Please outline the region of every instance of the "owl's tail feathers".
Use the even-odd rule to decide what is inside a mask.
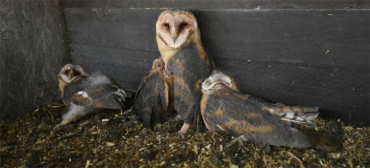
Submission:
[[[314,120],[318,116],[320,112],[318,110],[320,109],[317,107],[310,107],[292,106],[279,106],[275,108],[275,114],[279,116],[284,121],[288,123],[294,123],[300,125],[311,127],[315,128],[317,125],[313,122],[311,121]]]

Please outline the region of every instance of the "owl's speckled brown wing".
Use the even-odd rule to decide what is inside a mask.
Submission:
[[[93,87],[88,88],[80,87],[80,83],[72,83],[66,87],[66,91],[64,99],[66,102],[70,102],[72,104],[89,108],[99,108],[116,109],[123,108],[124,106],[125,99],[127,96],[126,92],[122,89],[114,85],[109,84],[100,86]]]
[[[167,80],[170,80],[164,74],[161,68],[158,68],[151,70],[149,74],[144,77],[142,82],[139,87],[136,97],[134,106],[133,107],[133,111],[137,114],[139,121],[141,121],[145,127],[151,127],[155,124],[161,122],[164,116],[171,112],[173,107],[171,107],[172,102],[170,102],[171,97],[170,92],[170,86]]]
[[[202,81],[208,77],[211,73],[213,69],[213,63],[209,56],[206,55],[200,56],[196,48],[195,44],[192,43],[187,46],[183,48],[173,57],[168,61],[167,67],[169,71],[173,77],[173,82],[174,108],[179,114],[181,116],[185,123],[188,123],[194,126],[196,120],[200,114],[200,100],[202,95],[201,90],[201,85]]]
[[[249,142],[260,143],[267,143],[276,146],[291,146],[301,148],[310,147],[311,145],[310,141],[300,132],[284,123],[281,119],[251,102],[248,102],[247,96],[237,92],[227,89],[222,89],[215,92],[207,97],[205,108],[202,108],[202,115],[208,129],[214,131],[217,129],[227,132],[235,136],[241,136]]]
[[[103,76],[99,73],[98,75],[93,75],[88,77],[84,77],[65,86],[65,89],[63,97],[64,102],[68,104],[72,104],[84,107],[91,108],[99,108],[116,109],[123,108],[124,106],[125,99],[130,96],[122,89],[113,84],[109,81],[99,83],[99,79],[103,79],[105,80],[109,78]]]

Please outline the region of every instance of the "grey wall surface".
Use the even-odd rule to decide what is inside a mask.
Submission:
[[[40,105],[50,102],[58,93],[58,86],[57,75],[63,65],[70,61],[69,48],[67,40],[62,4],[60,0],[2,0],[0,3],[0,35],[1,39],[0,44],[0,76],[1,80],[0,91],[0,120],[12,120],[34,110]]]
[[[258,8],[280,9],[284,8],[307,9],[369,9],[369,1],[365,0],[64,0],[65,8],[145,8],[154,9],[152,8],[161,9],[165,8],[188,9],[251,9]]]
[[[364,1],[326,1],[320,5],[318,0],[310,6],[300,1],[293,1],[289,6],[271,1],[262,1],[265,6],[278,9],[254,9],[258,1],[243,1],[244,3],[224,3],[224,1],[211,1],[215,3],[204,1],[193,1],[187,5],[181,6],[182,1],[149,1],[145,4],[141,1],[64,1],[65,13],[70,42],[73,63],[84,65],[89,72],[98,70],[109,75],[114,78],[122,85],[130,89],[137,89],[142,77],[146,74],[151,67],[152,61],[159,56],[155,38],[155,23],[160,13],[169,7],[190,9],[194,13],[198,20],[202,35],[202,41],[214,58],[217,67],[228,71],[233,74],[238,81],[243,92],[263,97],[272,102],[280,102],[289,105],[317,106],[321,108],[321,117],[333,119],[342,119],[346,124],[360,126],[369,126],[370,117],[369,108],[369,10],[360,8],[367,8],[369,4]],[[338,2],[336,7],[331,6],[331,2]],[[280,9],[286,7],[297,8],[301,9]],[[337,9],[320,9],[320,7],[331,8]]]
[[[68,62],[83,65],[88,72],[98,70],[112,77],[126,88],[137,89],[142,77],[147,73],[153,60],[159,56],[155,38],[155,23],[160,13],[167,8],[187,9],[192,11],[197,17],[202,34],[202,41],[214,58],[216,66],[233,74],[238,81],[243,92],[263,97],[272,102],[280,102],[289,105],[321,106],[321,117],[335,119],[341,118],[347,125],[370,126],[369,99],[369,2],[365,0],[306,1],[260,0],[235,1],[217,0],[105,0],[98,1],[92,0],[4,0],[0,3],[1,9],[0,40],[0,74],[1,79],[0,94],[0,120],[13,119],[33,110],[39,105],[43,104],[58,96],[56,76],[62,66]]]

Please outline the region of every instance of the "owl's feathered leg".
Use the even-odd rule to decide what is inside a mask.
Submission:
[[[236,143],[243,144],[243,142],[247,142],[249,140],[243,135],[240,136],[235,138],[225,145],[228,147],[235,145]]]
[[[190,125],[185,123],[184,124],[179,132],[180,135],[181,133],[183,137],[189,129],[190,127]]]
[[[57,130],[59,127],[67,124],[71,122],[73,120],[69,119],[64,119],[61,123],[57,124],[54,128],[53,126],[53,130]]]
[[[56,125],[53,129],[54,130],[58,129],[59,127],[67,124],[78,119],[83,116],[92,111],[92,110],[81,106],[73,105],[73,103],[70,107],[69,111],[65,114],[63,116],[63,120],[60,124]]]

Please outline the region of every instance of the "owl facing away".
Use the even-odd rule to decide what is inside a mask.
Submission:
[[[203,94],[201,102],[201,113],[207,128],[211,131],[220,130],[237,137],[227,145],[232,145],[238,142],[248,141],[254,143],[267,143],[274,146],[284,146],[300,148],[307,148],[312,146],[310,140],[301,132],[297,129],[290,126],[290,122],[308,126],[315,126],[311,120],[315,119],[319,114],[317,107],[284,106],[279,104],[272,104],[260,98],[246,94],[241,94],[235,80],[229,75],[218,70],[214,70],[211,76],[206,79],[202,84],[202,90]]]
[[[163,122],[168,114],[171,114],[173,110],[173,96],[171,90],[172,85],[173,81],[172,76],[168,76],[165,72],[164,65],[162,58],[157,58],[153,63],[152,69],[150,71],[143,79],[140,85],[135,98],[135,102],[132,109],[138,117],[139,121],[141,121],[145,127],[151,128],[156,124]]]

